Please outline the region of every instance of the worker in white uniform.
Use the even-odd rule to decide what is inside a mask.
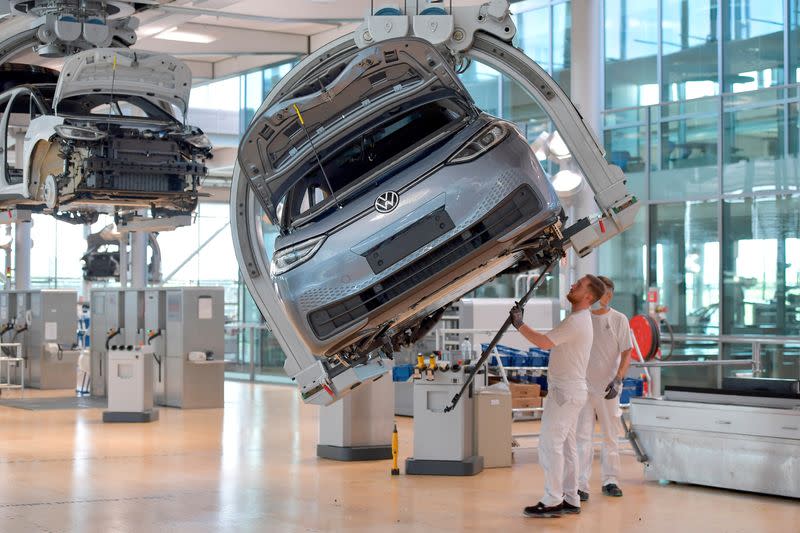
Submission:
[[[620,465],[618,440],[620,428],[619,396],[624,378],[629,367],[632,346],[629,323],[625,315],[610,307],[614,292],[614,284],[608,277],[598,276],[607,289],[604,295],[599,301],[600,309],[592,310],[593,342],[587,372],[588,399],[579,416],[577,430],[577,439],[579,462],[579,494],[581,501],[589,500],[589,486],[593,457],[593,438],[596,418],[599,423],[603,439],[601,457],[602,494],[621,498],[623,494],[618,485]]]
[[[586,371],[592,344],[592,329],[590,308],[603,294],[605,289],[603,284],[596,276],[586,275],[571,287],[567,297],[572,306],[571,314],[555,328],[546,334],[540,333],[523,323],[522,311],[517,304],[510,312],[512,324],[528,340],[541,348],[550,350],[548,373],[548,393],[544,406],[539,442],[539,461],[544,471],[545,484],[544,495],[537,504],[524,509],[525,516],[536,517],[556,517],[568,513],[580,513],[580,502],[578,491],[578,465],[575,433],[578,416],[587,399]]]

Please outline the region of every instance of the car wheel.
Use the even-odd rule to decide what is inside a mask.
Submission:
[[[44,191],[44,200],[47,208],[51,209],[55,209],[58,205],[58,188],[55,177],[52,175],[48,175],[45,180]]]

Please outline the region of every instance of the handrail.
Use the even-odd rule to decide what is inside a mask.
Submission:
[[[772,91],[789,90],[797,88],[800,89],[800,83],[794,83],[762,88],[739,92],[728,92],[715,95],[711,95],[680,101],[676,101],[662,102],[646,105],[621,107],[604,110],[600,112],[604,115],[626,112],[649,108],[658,108],[672,105],[687,104],[691,104],[718,99],[747,96],[747,95],[764,91]]]
[[[677,333],[673,335],[675,341],[700,341],[730,343],[743,343],[750,344],[754,343],[774,345],[791,344],[800,344],[800,336],[781,336],[743,335],[721,335],[713,336],[703,335],[681,334]]]
[[[269,326],[265,323],[230,323],[223,325],[226,330],[238,329],[243,330],[251,329],[264,330],[270,330]]]
[[[641,368],[689,367],[720,366],[753,366],[753,358],[750,359],[701,360],[673,361],[654,361],[646,362],[632,361],[630,366]]]

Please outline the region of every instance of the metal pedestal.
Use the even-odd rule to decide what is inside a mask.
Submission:
[[[800,420],[800,411],[794,409],[651,399],[642,398],[631,401],[631,420],[637,439],[648,458],[644,471],[646,480],[663,480],[799,498],[800,494]]]
[[[152,363],[153,353],[152,346],[113,346],[108,353],[109,366],[108,395],[108,410],[103,413],[103,422],[151,422],[158,419],[158,412],[153,406],[153,367]]]
[[[463,367],[456,370],[436,370],[430,380],[425,372],[422,379],[414,380],[414,455],[406,460],[406,475],[442,475],[463,476],[474,475],[482,471],[484,465],[483,458],[476,455],[474,437],[474,382],[452,411],[445,413],[444,409],[465,382],[465,371]]]
[[[348,395],[331,405],[320,408],[320,436],[316,455],[321,458],[344,461],[383,460],[392,458],[391,444],[394,410],[394,392],[390,373],[384,374],[375,381],[363,383]]]

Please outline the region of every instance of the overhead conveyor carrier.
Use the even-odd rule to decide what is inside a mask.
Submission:
[[[355,57],[359,51],[393,39],[413,37],[424,39],[434,45],[454,69],[472,60],[491,67],[516,82],[549,117],[571,153],[573,160],[591,188],[600,211],[596,214],[570,223],[546,236],[548,248],[560,252],[571,247],[582,257],[598,246],[631,226],[639,207],[637,199],[628,192],[623,171],[605,161],[603,149],[573,104],[553,79],[535,62],[511,43],[516,31],[506,0],[494,0],[480,6],[455,8],[448,12],[437,3],[431,4],[419,14],[413,15],[417,2],[408,0],[405,15],[398,10],[382,9],[370,17],[353,32],[325,45],[305,58],[274,87],[256,113],[253,125],[291,95],[301,94],[300,88],[309,85],[309,80],[320,79],[334,58]],[[265,238],[262,207],[263,191],[256,190],[263,184],[252,166],[242,167],[243,161],[250,166],[247,145],[250,131],[245,135],[233,177],[231,196],[231,223],[236,253],[246,285],[287,357],[284,369],[296,381],[305,402],[328,406],[361,383],[376,379],[388,370],[379,349],[364,358],[349,360],[340,354],[322,355],[312,353],[287,315],[270,268],[270,255]],[[450,294],[452,302],[464,294]],[[297,135],[298,143],[307,141],[305,137]],[[299,109],[295,109],[301,124],[303,120]]]

